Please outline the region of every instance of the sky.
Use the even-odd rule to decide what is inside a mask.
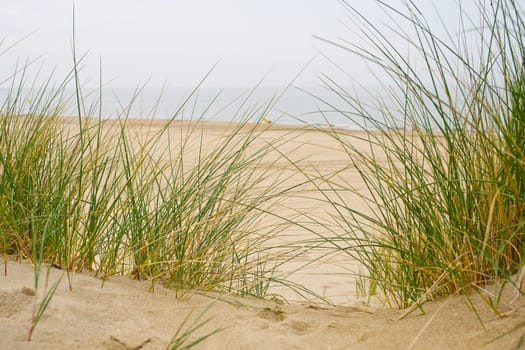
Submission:
[[[17,41],[15,46],[0,55],[0,81],[15,70],[17,60],[38,60],[33,66],[45,72],[56,68],[55,76],[64,75],[72,66],[73,12],[75,16],[75,35],[77,55],[85,55],[81,76],[86,85],[97,85],[100,71],[105,85],[121,87],[148,81],[151,86],[194,86],[216,65],[206,83],[211,86],[253,86],[263,78],[263,85],[276,86],[286,85],[309,63],[298,81],[307,86],[318,84],[321,73],[338,74],[338,69],[323,56],[327,56],[342,66],[348,74],[358,80],[369,79],[366,64],[359,58],[315,38],[317,36],[332,40],[353,40],[355,30],[338,0],[52,0],[0,0],[0,53]],[[430,14],[441,12],[447,25],[457,25],[457,0],[415,0],[415,3]],[[373,0],[347,0],[375,23],[387,22],[388,18],[377,7]],[[429,16],[430,21],[438,22],[438,16]],[[401,0],[388,1],[398,7]]]

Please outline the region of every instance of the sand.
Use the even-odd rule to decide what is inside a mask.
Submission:
[[[150,283],[134,281],[126,277],[110,278],[101,289],[101,281],[85,273],[76,274],[73,291],[69,291],[65,277],[35,331],[32,342],[24,341],[29,328],[33,306],[33,268],[28,264],[9,262],[7,276],[0,276],[0,349],[164,349],[186,317],[192,315],[187,327],[205,310],[202,320],[210,320],[195,336],[207,334],[217,329],[221,330],[198,345],[195,349],[407,349],[414,342],[412,349],[516,349],[525,334],[525,304],[521,298],[513,304],[514,310],[506,317],[496,317],[477,296],[472,296],[485,328],[469,308],[465,297],[453,296],[425,304],[423,315],[418,309],[402,320],[397,320],[404,311],[369,308],[359,303],[353,306],[330,306],[304,302],[290,305],[250,298],[242,298],[216,293],[192,293],[180,301],[174,292],[159,286],[150,291]],[[64,273],[60,270],[51,269],[50,282],[55,281]]]
[[[282,266],[279,272],[290,280],[302,284],[332,302],[327,304],[314,299],[306,300],[283,288],[272,288],[271,292],[279,295],[273,300],[245,298],[219,293],[190,292],[183,297],[158,285],[152,289],[148,281],[136,281],[124,276],[111,278],[101,287],[101,281],[87,273],[76,273],[73,280],[73,290],[69,291],[65,277],[35,331],[31,342],[24,341],[29,329],[35,298],[42,298],[42,289],[35,297],[33,267],[27,262],[8,261],[8,275],[0,274],[0,349],[164,349],[179,328],[191,327],[199,315],[208,322],[193,334],[191,339],[220,330],[194,348],[199,349],[476,349],[512,349],[525,345],[525,303],[522,297],[512,300],[516,292],[509,287],[503,294],[501,308],[507,315],[497,317],[477,293],[469,297],[453,296],[426,303],[424,307],[399,320],[404,311],[385,309],[379,305],[367,306],[357,296],[353,273],[360,267],[344,254],[321,259],[323,252],[311,251]],[[261,142],[286,139],[280,150],[305,169],[315,168],[323,174],[341,178],[359,189],[364,189],[357,173],[347,166],[348,161],[335,142],[322,133],[311,129],[277,126],[269,126],[261,135]],[[314,231],[320,235],[329,235],[330,205],[317,201],[320,197],[307,184],[302,190],[309,196],[290,196],[274,209],[284,216],[305,213],[327,223],[326,227],[320,226]],[[206,144],[210,145],[232,127],[221,123],[203,123],[202,128]],[[292,242],[312,238],[312,233],[291,226],[276,239]],[[282,166],[288,182],[304,182],[304,176],[294,172],[287,159],[276,155],[274,166]],[[128,126],[144,137],[161,127],[161,122],[134,121]],[[357,195],[349,195],[344,199],[361,209],[367,209]],[[50,268],[49,286],[63,275],[63,271]],[[316,261],[296,272],[293,270],[310,261]],[[470,303],[476,306],[477,314],[471,310]],[[172,126],[183,130],[181,122]],[[355,145],[366,149],[366,143]]]

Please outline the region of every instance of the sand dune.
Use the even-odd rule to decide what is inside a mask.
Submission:
[[[29,328],[33,303],[33,268],[28,264],[8,262],[8,276],[0,275],[0,349],[164,349],[187,316],[191,314],[187,328],[204,311],[203,320],[210,320],[206,325],[195,333],[196,337],[220,329],[220,331],[198,345],[196,349],[406,349],[414,342],[412,349],[519,349],[525,329],[525,304],[522,299],[515,303],[513,311],[506,317],[497,318],[476,295],[472,298],[484,323],[486,330],[467,305],[465,296],[451,297],[425,304],[424,309],[426,315],[417,310],[403,320],[397,320],[404,311],[373,309],[358,303],[353,306],[333,306],[313,304],[305,302],[291,305],[249,298],[242,298],[216,293],[192,293],[182,300],[178,299],[175,292],[158,286],[149,291],[150,283],[133,281],[126,277],[110,278],[101,289],[101,281],[84,273],[75,274],[73,291],[69,291],[65,277],[38,327],[31,342],[23,341]],[[53,282],[63,274],[62,270],[51,269],[49,282]],[[498,339],[506,331],[511,332]]]
[[[166,347],[179,327],[190,327],[203,312],[202,320],[209,320],[203,327],[195,332],[194,337],[220,330],[195,348],[200,349],[474,349],[482,348],[497,349],[519,348],[525,341],[525,303],[521,297],[511,305],[506,304],[514,295],[510,287],[503,296],[503,311],[509,315],[497,318],[477,294],[470,301],[477,306],[479,317],[470,308],[466,296],[456,296],[426,303],[422,310],[413,311],[406,319],[398,320],[404,311],[365,306],[357,297],[353,274],[359,266],[348,257],[340,254],[323,257],[323,251],[310,251],[281,266],[279,272],[290,280],[301,284],[329,300],[333,305],[298,298],[293,292],[282,288],[273,288],[269,291],[280,295],[274,300],[261,300],[207,292],[192,292],[181,298],[173,291],[142,281],[134,281],[124,276],[111,278],[104,283],[87,273],[76,273],[73,279],[73,290],[69,291],[65,277],[37,328],[31,342],[24,341],[29,328],[35,299],[33,268],[29,263],[7,261],[8,275],[0,274],[0,349],[161,349]],[[336,142],[326,135],[313,129],[266,125],[260,141],[287,140],[280,148],[281,154],[276,153],[272,166],[281,166],[287,180],[282,185],[305,182],[304,175],[290,167],[290,159],[300,163],[304,170],[314,169],[324,175],[342,178],[357,188],[363,188],[358,175],[348,166],[346,156],[339,150]],[[292,226],[275,239],[292,242],[330,234],[330,205],[319,200],[320,196],[307,181],[302,189],[304,195],[285,198],[275,210],[282,216],[305,213],[327,223],[316,227],[315,234]],[[202,123],[204,144],[211,145],[233,126],[220,123]],[[129,121],[129,127],[145,137],[162,127],[161,121]],[[367,210],[358,196],[350,195],[344,199],[363,210]],[[49,286],[63,275],[63,271],[50,268]],[[177,122],[170,127],[184,133],[184,123]],[[366,150],[367,144],[356,144]],[[66,121],[73,128],[75,121]],[[189,322],[182,325],[189,314]],[[310,261],[316,262],[299,268]]]

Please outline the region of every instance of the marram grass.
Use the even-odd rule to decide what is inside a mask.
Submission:
[[[25,78],[15,75],[9,98],[0,111],[0,251],[5,255],[28,259],[38,265],[43,262],[59,267],[67,272],[70,288],[74,287],[73,272],[88,270],[103,278],[118,274],[129,274],[138,279],[146,279],[180,291],[192,289],[217,289],[261,296],[265,294],[273,270],[272,253],[264,243],[284,227],[278,224],[268,225],[268,221],[276,222],[267,208],[278,201],[278,185],[282,175],[265,156],[278,144],[261,142],[259,136],[262,130],[258,125],[244,122],[229,126],[224,133],[210,144],[204,137],[202,119],[184,123],[178,121],[180,111],[162,126],[136,131],[125,114],[111,120],[91,117],[63,118],[63,99],[44,100],[49,86],[30,90],[32,95],[43,96],[29,103],[22,83]],[[79,111],[83,111],[81,90],[77,88]]]
[[[438,296],[484,289],[489,283],[507,281],[523,266],[525,219],[525,73],[522,11],[513,0],[479,3],[481,25],[475,25],[479,47],[468,47],[473,32],[464,23],[464,40],[453,42],[436,36],[412,2],[404,13],[378,1],[387,12],[412,25],[415,36],[408,43],[418,54],[425,73],[415,69],[378,27],[343,2],[359,24],[362,35],[374,45],[370,50],[338,43],[382,68],[394,84],[390,89],[395,106],[379,101],[381,119],[333,79],[324,76],[325,82],[350,108],[336,111],[353,120],[365,120],[363,127],[378,129],[365,134],[371,148],[365,152],[354,147],[355,134],[329,130],[348,154],[349,165],[356,168],[369,191],[357,192],[373,211],[372,215],[356,210],[341,193],[355,190],[333,176],[316,187],[335,208],[334,236],[319,237],[323,243],[353,256],[365,267],[369,294],[380,296],[386,303],[404,307]],[[260,296],[266,294],[275,261],[269,241],[284,226],[272,224],[278,219],[315,231],[314,227],[272,214],[271,208],[286,190],[277,189],[283,175],[267,156],[278,148],[280,142],[261,144],[261,126],[241,122],[208,146],[199,117],[191,123],[178,123],[184,106],[163,126],[146,130],[147,137],[138,134],[125,114],[132,108],[124,106],[119,116],[110,120],[85,115],[76,69],[74,73],[78,118],[64,118],[65,84],[56,89],[45,83],[39,88],[31,87],[31,99],[26,98],[25,70],[13,75],[10,93],[0,110],[0,250],[3,254],[31,260],[37,267],[43,262],[65,269],[71,289],[75,271],[90,270],[102,278],[124,273],[181,291],[196,289],[217,289]],[[498,289],[490,302],[498,304]],[[40,269],[36,268],[35,277],[37,287]],[[52,299],[53,288],[43,307]]]
[[[402,307],[420,303],[437,296],[486,290],[488,285],[496,286],[489,301],[496,309],[499,302],[502,281],[514,283],[511,277],[522,267],[525,250],[525,67],[524,14],[518,3],[511,0],[476,1],[479,23],[463,12],[460,34],[448,33],[443,38],[437,35],[414,3],[408,1],[404,12],[378,0],[379,6],[396,20],[411,27],[413,36],[391,29],[389,33],[363,16],[348,3],[342,2],[356,22],[358,31],[371,47],[367,49],[344,42],[330,42],[364,58],[380,69],[392,84],[383,88],[391,94],[388,101],[378,101],[376,110],[369,108],[332,78],[324,77],[325,84],[347,104],[348,108],[336,110],[369,130],[365,136],[354,136],[334,130],[330,132],[346,150],[350,164],[359,172],[368,189],[364,193],[327,178],[324,186],[319,186],[338,213],[341,230],[334,232],[334,237],[321,237],[326,243],[355,257],[368,271],[361,277],[368,280],[369,294],[379,296],[385,303]],[[358,193],[374,214],[356,210],[339,195],[345,191]],[[404,55],[395,44],[396,40],[388,40],[390,34],[402,39],[410,48],[411,56]],[[369,143],[369,151],[358,150],[352,143],[359,137]]]

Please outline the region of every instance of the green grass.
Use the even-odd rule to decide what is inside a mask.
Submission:
[[[213,303],[206,308],[195,318],[190,325],[187,324],[192,314],[191,312],[188,314],[178,328],[167,347],[168,350],[185,350],[190,349],[206,340],[211,337],[215,334],[223,330],[221,329],[216,329],[201,336],[199,336],[195,339],[192,338],[195,333],[203,328],[212,319],[208,319],[201,321],[202,318],[213,304]]]
[[[32,262],[34,269],[35,304],[27,340],[31,340],[35,329],[52,300],[61,280],[45,290],[43,298],[39,298],[42,266],[61,268],[67,277],[69,289],[73,291],[75,272],[88,271],[103,280],[115,275],[126,275],[176,290],[182,299],[191,290],[219,290],[244,296],[265,297],[271,284],[281,284],[308,294],[306,287],[294,285],[275,275],[276,268],[299,253],[296,246],[276,245],[274,238],[294,221],[274,213],[274,208],[293,187],[282,186],[288,176],[272,154],[285,140],[266,141],[263,135],[265,126],[248,120],[261,120],[275,104],[275,99],[259,107],[249,108],[247,98],[239,103],[236,120],[209,135],[205,129],[206,112],[215,101],[202,111],[196,111],[199,85],[164,123],[155,119],[154,113],[137,128],[128,116],[143,87],[139,86],[130,101],[122,104],[117,116],[108,119],[102,118],[102,83],[99,88],[98,100],[87,107],[80,80],[79,63],[73,51],[74,67],[57,87],[52,74],[40,84],[39,74],[30,82],[31,62],[21,66],[5,81],[10,84],[7,98],[0,104],[0,251],[4,258],[4,274],[8,274],[8,261],[13,258]],[[192,334],[206,323],[188,325],[186,318],[168,348],[190,348],[213,334],[191,341]],[[66,117],[71,109],[76,111],[76,117]],[[71,85],[74,92],[68,95]]]
[[[385,303],[403,308],[440,296],[486,289],[489,284],[496,288],[489,300],[496,310],[500,299],[501,283],[509,282],[523,264],[525,223],[525,105],[524,14],[515,1],[498,0],[490,2],[476,1],[480,13],[467,15],[480,19],[479,23],[462,13],[461,33],[438,36],[415,4],[407,2],[405,10],[395,9],[378,0],[378,5],[396,21],[410,26],[414,36],[408,36],[391,26],[380,27],[364,17],[348,3],[343,4],[357,24],[358,32],[370,45],[367,50],[348,42],[330,42],[364,58],[379,69],[391,84],[383,86],[391,101],[378,99],[375,110],[356,98],[335,79],[325,76],[323,81],[348,107],[337,110],[369,130],[363,135],[330,131],[347,153],[350,165],[358,171],[368,190],[361,192],[345,184],[327,179],[319,188],[336,211],[341,230],[321,240],[357,259],[367,270],[363,276],[368,282],[368,292],[381,298]],[[344,192],[357,193],[371,210],[362,212],[344,200]],[[390,35],[396,36],[410,48],[411,57],[401,52]],[[369,148],[365,151],[354,146],[357,140],[368,142]]]
[[[262,125],[247,123],[249,119],[264,117],[275,101],[258,110],[250,109],[240,123],[230,125],[223,134],[211,141],[201,127],[206,110],[186,123],[178,122],[195,101],[198,87],[163,125],[156,124],[138,131],[127,116],[141,89],[114,119],[103,120],[100,102],[85,109],[77,65],[58,87],[51,86],[52,76],[42,84],[28,83],[28,66],[21,66],[9,79],[11,92],[0,108],[0,246],[7,274],[9,258],[27,259],[35,265],[35,288],[37,292],[43,262],[65,270],[70,289],[74,288],[74,272],[87,270],[104,280],[113,275],[126,275],[177,290],[182,297],[189,290],[220,290],[246,295],[264,296],[273,281],[290,286],[301,295],[314,293],[272,274],[281,262],[309,249],[331,249],[348,254],[366,268],[359,285],[391,307],[415,307],[434,297],[494,289],[486,301],[497,311],[503,286],[523,267],[525,219],[525,53],[523,12],[513,0],[478,3],[480,24],[463,15],[462,33],[437,36],[414,3],[407,3],[404,11],[376,1],[394,19],[411,25],[414,36],[408,37],[391,26],[389,34],[343,1],[370,50],[345,42],[329,42],[360,56],[382,69],[391,85],[385,87],[390,101],[377,100],[376,110],[361,101],[336,80],[325,75],[322,80],[349,108],[335,110],[364,126],[365,134],[326,130],[346,152],[349,168],[355,168],[367,188],[363,193],[335,175],[323,178],[320,172],[309,175],[300,162],[291,161],[296,170],[304,173],[334,210],[333,223],[314,222],[310,227],[306,222],[312,217],[279,217],[271,208],[302,184],[295,183],[284,189],[285,171],[274,163],[282,140],[264,142]],[[314,233],[319,224],[334,234],[287,247],[271,245],[272,238],[292,223]],[[214,333],[191,342],[190,336],[206,322],[185,328],[186,320],[172,340],[171,348],[191,347]],[[36,306],[30,333],[34,330],[58,286],[58,281]],[[389,35],[400,36],[411,49],[412,57],[406,58]],[[346,199],[349,192],[360,197],[370,210],[359,211]],[[77,111],[77,118],[63,118],[72,101]],[[66,87],[74,84],[75,94],[68,97]],[[365,141],[369,146],[365,151],[354,142]]]
[[[183,111],[195,96],[196,88],[171,119],[148,126],[148,120],[142,121],[140,130],[126,115],[141,89],[116,119],[102,120],[102,111],[95,105],[88,110],[99,110],[99,117],[85,113],[84,102],[76,68],[58,88],[50,87],[51,77],[42,85],[25,87],[27,66],[12,76],[9,94],[0,109],[0,250],[4,256],[4,274],[8,273],[8,260],[14,258],[30,261],[34,267],[35,300],[27,340],[31,340],[59,285],[60,279],[40,295],[42,264],[64,269],[70,290],[74,289],[74,272],[88,271],[104,280],[113,275],[126,275],[176,290],[181,299],[190,290],[220,290],[241,295],[265,296],[286,249],[273,249],[269,241],[289,224],[271,213],[270,208],[278,203],[286,189],[279,185],[285,179],[283,173],[268,156],[282,141],[264,141],[261,135],[264,128],[248,119],[265,114],[273,102],[258,110],[252,110],[240,122],[227,125],[214,137],[207,136],[203,119],[191,116],[189,121],[181,122]],[[205,324],[199,318],[193,323],[183,322],[167,348],[174,349],[190,349],[218,331],[193,340],[193,334]],[[76,119],[63,117],[69,102],[74,100],[79,114]],[[75,96],[66,96],[66,86],[75,82]]]
[[[131,109],[132,100],[117,119],[105,120],[84,114],[84,100],[76,71],[57,89],[50,88],[49,83],[24,90],[25,70],[13,76],[10,96],[0,109],[0,250],[6,256],[15,256],[32,261],[37,267],[43,262],[57,266],[66,271],[71,289],[73,272],[87,270],[104,279],[113,275],[125,274],[159,283],[182,292],[193,289],[218,289],[245,294],[264,295],[276,261],[265,243],[284,227],[278,224],[268,225],[269,218],[276,223],[267,208],[278,200],[282,171],[272,166],[266,155],[281,142],[261,142],[262,127],[246,121],[254,115],[248,115],[238,123],[229,125],[222,134],[212,140],[205,138],[200,117],[185,123],[180,122],[184,108],[195,95],[195,91],[173,116],[162,125],[139,131],[131,126],[125,112]],[[67,102],[77,99],[79,118],[61,118]],[[75,81],[77,95],[64,97],[66,84]],[[272,106],[270,102],[263,110],[253,111],[262,115]]]

